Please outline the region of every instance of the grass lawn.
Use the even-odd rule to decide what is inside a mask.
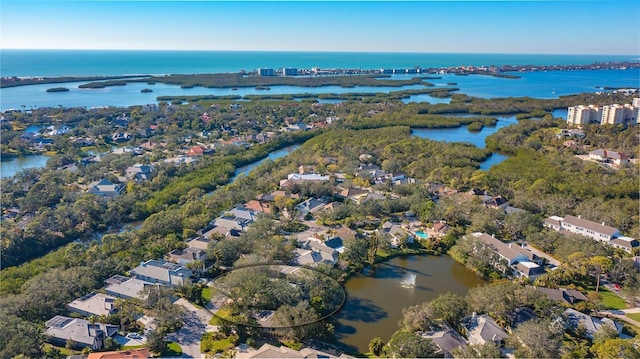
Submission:
[[[209,324],[214,325],[220,325],[221,323],[221,319],[219,318],[230,318],[231,316],[231,310],[227,307],[222,306],[224,307],[220,308],[210,321]]]
[[[179,344],[178,344],[174,342],[169,342],[171,343],[168,343],[166,348],[161,354],[162,357],[172,357],[181,356],[182,354],[182,350]]]
[[[625,315],[633,320],[640,322],[640,313],[628,313]]]
[[[215,340],[211,337],[211,333],[205,333],[202,338],[201,345],[201,352],[213,352],[211,353],[223,352],[234,347],[234,344],[227,338],[223,339]]]
[[[214,287],[206,287],[202,290],[202,294],[201,294],[203,301],[207,302],[211,300],[213,296]]]
[[[599,293],[601,295],[602,299],[603,306],[607,309],[626,309],[627,307],[626,302],[621,298],[615,294],[609,291],[604,290],[600,290]]]
[[[55,346],[51,344],[47,343],[44,344],[45,352],[50,351],[57,351],[61,354],[65,356],[77,355],[81,353],[80,351],[71,350],[64,347]]]

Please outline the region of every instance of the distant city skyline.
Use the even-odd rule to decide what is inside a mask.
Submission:
[[[516,1],[372,2],[259,2],[163,1],[67,1],[45,0],[1,0],[0,11],[2,36],[0,42],[0,49],[73,49],[268,51],[397,52],[458,53],[585,54],[640,55],[640,1]]]

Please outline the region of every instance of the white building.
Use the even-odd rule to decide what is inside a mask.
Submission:
[[[579,106],[568,107],[567,122],[568,124],[577,126],[584,125],[592,123],[600,123],[602,118],[602,110],[600,107],[593,105],[585,106],[584,104]]]

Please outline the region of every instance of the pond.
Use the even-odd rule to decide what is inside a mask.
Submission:
[[[230,180],[231,183],[241,176],[246,175],[259,165],[268,160],[275,160],[279,158],[283,157],[287,155],[295,150],[301,146],[297,144],[296,145],[292,145],[270,152],[267,157],[247,165],[240,167],[235,170],[234,175]]]
[[[401,319],[403,308],[429,301],[444,293],[449,292],[465,296],[469,289],[485,282],[468,269],[444,254],[443,256],[419,256],[397,257],[375,266],[375,271],[370,270],[363,274],[356,274],[345,283],[347,298],[344,308],[335,316],[339,324],[336,329],[336,338],[350,352],[368,352],[368,344],[373,337],[381,337],[386,343],[399,327],[397,322]],[[409,286],[402,283],[415,275],[415,286]]]
[[[1,161],[0,164],[0,177],[4,178],[13,176],[17,173],[24,169],[31,168],[40,168],[45,167],[47,162],[50,157],[45,155],[30,155],[28,156],[16,157]]]

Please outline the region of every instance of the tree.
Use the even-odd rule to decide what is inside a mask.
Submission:
[[[521,324],[514,330],[512,334],[507,340],[507,344],[511,347],[515,349],[514,354],[519,358],[554,358],[559,356],[559,350],[562,343],[562,336],[555,333],[550,329],[550,323],[547,321],[537,321],[531,320]]]
[[[374,337],[370,342],[368,347],[370,352],[376,356],[380,356],[384,347],[385,343],[383,341],[380,337]]]
[[[468,305],[465,299],[456,294],[449,292],[441,295],[429,302],[428,306],[432,319],[440,319],[444,320],[453,327],[458,326],[459,322],[468,312]]]
[[[502,354],[499,348],[494,344],[489,342],[484,344],[474,344],[468,345],[464,348],[459,348],[455,349],[452,353],[455,358],[503,358]]]
[[[609,258],[602,256],[595,256],[589,260],[589,264],[595,267],[596,271],[596,277],[597,281],[596,288],[596,293],[598,292],[600,283],[601,275],[603,271],[607,271],[609,269],[613,267],[613,261]]]
[[[164,340],[163,334],[161,333],[159,329],[157,329],[150,332],[147,336],[147,344],[149,345],[149,349],[153,352],[159,354],[163,352],[166,348],[168,342]]]
[[[438,349],[432,340],[420,336],[416,334],[401,330],[394,333],[391,338],[388,344],[390,354],[395,358],[426,358],[433,357]]]
[[[608,339],[602,342],[597,342],[591,347],[590,351],[596,358],[600,359],[617,358],[627,359],[640,358],[640,344],[638,338],[632,340],[628,340],[617,338],[613,339]]]
[[[347,240],[345,243],[345,249],[343,255],[344,259],[348,261],[351,266],[355,268],[359,268],[363,266],[364,263],[367,258],[369,246],[369,242],[365,237],[357,236],[353,239]]]

